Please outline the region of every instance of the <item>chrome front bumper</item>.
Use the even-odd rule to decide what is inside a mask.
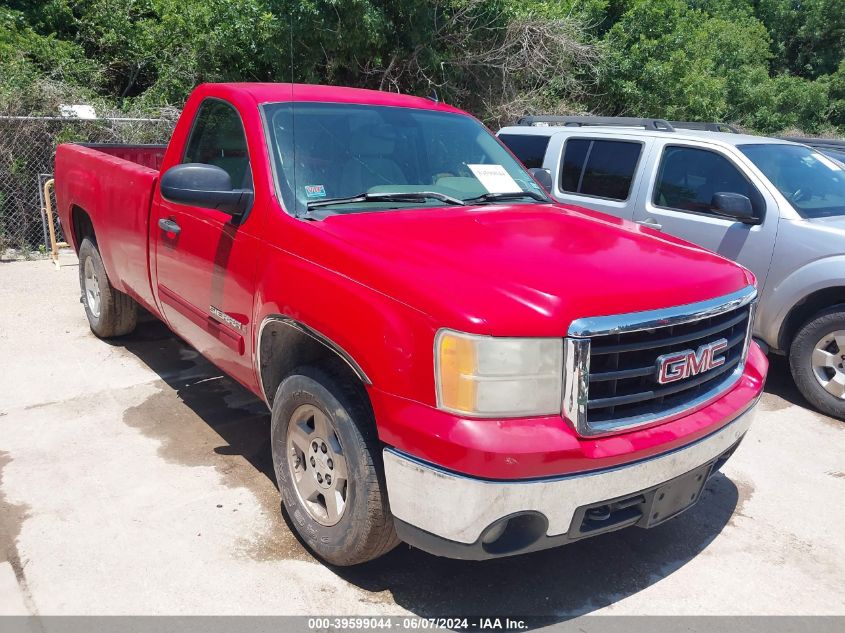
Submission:
[[[400,537],[412,527],[415,534],[422,534],[457,545],[477,544],[487,528],[504,517],[527,512],[542,515],[547,521],[546,538],[566,535],[570,530],[577,510],[587,505],[621,497],[662,484],[715,460],[739,442],[749,428],[756,410],[756,404],[721,429],[691,444],[652,458],[613,468],[541,480],[513,481],[488,481],[445,471],[390,448],[384,449],[384,463],[391,510],[396,519]]]

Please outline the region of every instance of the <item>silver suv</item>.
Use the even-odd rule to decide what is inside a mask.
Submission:
[[[845,167],[801,143],[739,134],[722,125],[670,123],[662,120],[583,117],[524,117],[514,126],[502,128],[497,135],[560,202],[591,208],[637,223],[644,230],[665,232],[698,244],[746,266],[756,275],[761,293],[754,334],[770,351],[787,355],[794,380],[804,396],[821,411],[845,420]]]

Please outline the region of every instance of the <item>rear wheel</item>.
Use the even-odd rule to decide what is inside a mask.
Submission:
[[[138,305],[133,299],[117,290],[111,285],[103,265],[102,259],[95,243],[88,238],[84,238],[80,246],[79,253],[79,278],[83,304],[91,331],[102,339],[128,334],[135,329],[137,322]]]
[[[790,348],[790,367],[797,386],[808,401],[821,411],[837,418],[845,419],[845,305],[839,305],[819,313],[807,321],[797,333]]]
[[[351,384],[340,369],[327,369],[305,366],[297,369],[279,385],[273,404],[271,438],[274,467],[284,506],[299,536],[317,556],[331,564],[348,566],[372,560],[390,551],[398,542],[388,504],[380,451],[371,410],[365,394],[358,384]]]

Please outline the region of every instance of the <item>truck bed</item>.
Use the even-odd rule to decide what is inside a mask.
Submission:
[[[62,144],[57,147],[55,162],[56,197],[59,216],[66,235],[79,249],[74,222],[87,215],[93,225],[106,271],[115,288],[133,297],[148,309],[154,309],[154,301],[150,287],[148,254],[149,218],[152,197],[159,177],[159,168],[164,152],[164,146],[136,145],[100,145]]]
[[[155,144],[123,144],[101,143],[80,144],[80,145],[91,149],[159,171],[167,146]]]

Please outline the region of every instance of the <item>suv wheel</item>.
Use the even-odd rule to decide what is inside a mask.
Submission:
[[[81,243],[78,255],[79,265],[79,279],[83,303],[90,328],[94,334],[101,338],[107,338],[124,335],[133,331],[137,325],[138,304],[129,296],[115,289],[110,283],[97,247],[89,238],[85,238]]]
[[[808,401],[821,411],[837,418],[845,419],[845,305],[839,305],[819,313],[806,322],[797,333],[790,348],[790,368],[797,386]]]
[[[331,564],[346,566],[369,561],[386,553],[398,544],[389,508],[381,463],[381,454],[371,410],[365,395],[357,384],[350,384],[337,369],[325,370],[307,366],[298,368],[279,385],[273,405],[271,428],[271,443],[275,473],[285,509],[300,537],[317,556]]]

